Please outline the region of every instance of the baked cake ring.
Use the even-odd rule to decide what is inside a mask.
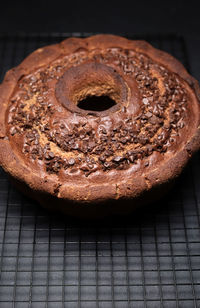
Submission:
[[[199,149],[200,141],[200,94],[198,82],[186,71],[182,64],[169,54],[154,48],[145,41],[134,41],[114,35],[97,35],[86,38],[69,38],[60,43],[37,49],[18,66],[8,71],[0,88],[0,164],[11,176],[17,186],[25,193],[39,201],[43,206],[78,216],[101,216],[113,213],[128,212],[138,205],[153,201],[160,197],[180,173],[193,153]]]

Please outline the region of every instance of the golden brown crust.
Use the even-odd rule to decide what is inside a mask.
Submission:
[[[35,51],[24,60],[19,66],[8,71],[0,88],[0,104],[1,108],[0,119],[0,162],[3,168],[13,177],[23,183],[25,183],[32,189],[36,199],[36,195],[38,192],[55,196],[60,199],[63,207],[67,206],[67,201],[72,200],[83,203],[100,202],[107,200],[114,200],[123,198],[127,199],[134,198],[145,198],[145,193],[153,188],[158,187],[162,190],[162,186],[179,175],[186,163],[193,153],[199,149],[200,143],[200,115],[199,111],[200,89],[197,81],[191,76],[188,73],[180,62],[167,53],[154,48],[149,44],[143,41],[131,41],[124,38],[111,35],[97,35],[85,39],[73,38],[67,39],[58,44],[41,48]],[[107,173],[112,171],[101,172],[101,177],[105,175],[105,179],[96,181],[89,178],[85,178],[85,182],[81,181],[62,181],[56,173],[50,176],[46,173],[42,171],[39,173],[31,167],[27,161],[21,160],[21,156],[13,149],[8,132],[6,119],[9,100],[12,95],[19,80],[41,67],[46,66],[60,57],[73,54],[77,50],[85,49],[90,50],[108,48],[121,48],[135,51],[146,55],[151,59],[177,75],[186,83],[184,85],[191,98],[190,104],[194,104],[192,113],[195,117],[192,124],[191,120],[186,124],[191,126],[192,134],[188,133],[185,140],[175,152],[171,151],[169,155],[165,153],[165,158],[158,164],[153,165],[151,168],[143,170],[139,173],[127,173],[127,177],[124,176],[126,171],[115,173],[115,180],[108,180]]]

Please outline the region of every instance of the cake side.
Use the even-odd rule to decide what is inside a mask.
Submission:
[[[0,162],[4,169],[15,178],[28,184],[31,189],[53,195],[63,200],[74,200],[80,202],[101,202],[107,200],[126,198],[135,198],[157,186],[161,189],[162,184],[168,182],[178,176],[192,154],[199,149],[199,100],[200,94],[198,82],[189,75],[181,63],[166,53],[158,50],[143,41],[131,41],[116,36],[106,35],[99,35],[90,38],[80,39],[72,38],[55,45],[41,48],[30,55],[16,68],[9,71],[0,87],[0,102],[2,110],[0,117]],[[77,102],[89,95],[99,96],[104,94],[109,95],[116,103],[111,112],[105,113],[89,112],[77,110]],[[46,81],[49,87],[46,102],[42,106],[45,89],[40,96],[37,92],[37,84],[36,75],[41,73],[45,67],[50,75],[53,67],[59,67],[58,61],[63,63],[67,59],[66,66],[62,65],[50,80],[42,81],[40,86],[44,86]],[[49,127],[38,128],[41,123],[39,117],[41,113]],[[24,98],[23,89],[29,89],[30,98]],[[74,124],[65,132],[60,126],[66,126],[70,123]],[[81,131],[84,127],[85,138],[81,139]],[[35,112],[33,124],[29,116]],[[147,73],[141,77],[139,73],[145,71],[145,64]],[[176,96],[171,97],[177,89],[181,89]],[[77,146],[73,141],[77,139],[81,140]],[[41,152],[37,153],[39,144],[42,148]],[[148,86],[148,74],[152,75]],[[174,145],[168,140],[175,138]],[[121,69],[121,62],[127,61]],[[37,130],[35,134],[29,135],[33,130]],[[165,93],[169,87],[168,98]],[[103,143],[104,149],[98,149]],[[80,79],[88,73],[87,78]],[[82,124],[75,129],[78,122]],[[164,81],[167,75],[168,83]],[[100,133],[98,127],[103,127]],[[43,76],[44,80],[50,76]],[[63,143],[67,139],[67,146]],[[68,119],[67,125],[64,116]],[[33,103],[37,100],[35,108]],[[29,79],[29,84],[24,82]],[[138,72],[133,71],[137,68]]]

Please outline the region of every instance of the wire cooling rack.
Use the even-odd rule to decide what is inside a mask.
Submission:
[[[42,208],[35,202],[21,195],[10,183],[5,173],[0,168],[0,303],[0,307],[5,308],[111,308],[155,308],[159,307],[172,308],[176,307],[187,308],[200,307],[200,220],[199,216],[200,198],[200,173],[199,154],[197,154],[189,164],[177,182],[174,188],[165,199],[134,213],[127,218],[110,218],[102,222],[86,222],[52,214]],[[7,70],[17,64],[29,53],[40,46],[61,41],[66,36],[87,36],[87,34],[75,33],[60,34],[55,34],[9,35],[0,35],[0,61],[1,79]],[[166,36],[147,36],[143,37],[155,46],[167,51],[176,57],[189,69],[189,60],[187,56],[185,40],[181,37],[170,35]]]

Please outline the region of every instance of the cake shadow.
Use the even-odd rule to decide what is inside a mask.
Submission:
[[[150,225],[155,223],[155,221],[159,216],[166,217],[166,221],[168,219],[169,213],[174,213],[178,216],[182,210],[180,208],[180,190],[183,182],[185,182],[185,171],[183,173],[175,182],[170,190],[155,202],[149,202],[148,204],[144,204],[135,208],[133,205],[133,210],[127,213],[126,212],[119,214],[112,214],[102,217],[84,217],[84,218],[67,215],[54,210],[53,211],[40,205],[38,202],[26,196],[22,195],[23,203],[23,207],[26,211],[30,210],[35,215],[33,216],[38,217],[44,216],[49,222],[53,222],[54,226],[58,226],[59,229],[61,224],[68,228],[124,228],[132,226],[134,227],[147,224]],[[115,203],[114,201],[114,207],[116,203],[121,209],[124,203],[129,203],[131,208],[131,200],[122,200]],[[113,202],[111,200],[104,204],[109,206],[109,202]],[[94,204],[91,206],[101,206]],[[16,189],[13,185],[14,189]]]
[[[189,181],[186,170],[177,180],[173,188],[167,195],[156,202],[136,209],[127,215],[114,215],[106,217],[102,219],[82,219],[73,217],[50,211],[44,208],[38,203],[32,199],[23,195],[12,185],[10,189],[17,197],[14,211],[14,215],[20,223],[20,227],[24,231],[19,234],[19,242],[21,234],[27,231],[26,242],[29,246],[29,242],[33,243],[33,247],[42,248],[41,255],[44,253],[50,256],[62,256],[66,255],[66,258],[79,255],[89,259],[102,256],[104,260],[107,255],[112,253],[118,255],[126,255],[129,246],[134,247],[134,253],[140,254],[140,246],[143,242],[151,244],[156,241],[156,234],[162,233],[163,228],[170,228],[170,220],[172,216],[182,216],[182,209],[180,199],[180,195],[183,183]],[[40,256],[40,251],[36,253]],[[9,210],[10,204],[7,205]]]
[[[21,202],[19,201],[15,209],[15,216],[22,220],[27,217],[29,217],[35,220],[35,228],[37,228],[37,221],[45,220],[45,228],[50,230],[53,226],[53,230],[64,230],[68,229],[75,230],[79,229],[82,233],[86,230],[93,230],[94,233],[106,228],[109,232],[115,229],[121,229],[123,234],[125,229],[130,228],[136,229],[142,226],[148,226],[151,228],[155,228],[161,219],[164,224],[169,224],[169,216],[174,215],[180,216],[183,212],[180,196],[183,187],[189,185],[190,179],[188,173],[193,160],[192,160],[182,173],[176,180],[173,187],[161,198],[155,202],[140,206],[127,214],[115,215],[110,215],[106,217],[95,219],[78,218],[60,213],[61,212],[51,211],[43,207],[36,201],[24,195],[17,190],[14,185],[11,184],[11,190],[18,195],[19,200],[21,197]],[[122,202],[119,206],[123,206],[124,199],[118,203]],[[131,200],[127,201],[131,203]],[[27,228],[29,227],[27,222]]]

